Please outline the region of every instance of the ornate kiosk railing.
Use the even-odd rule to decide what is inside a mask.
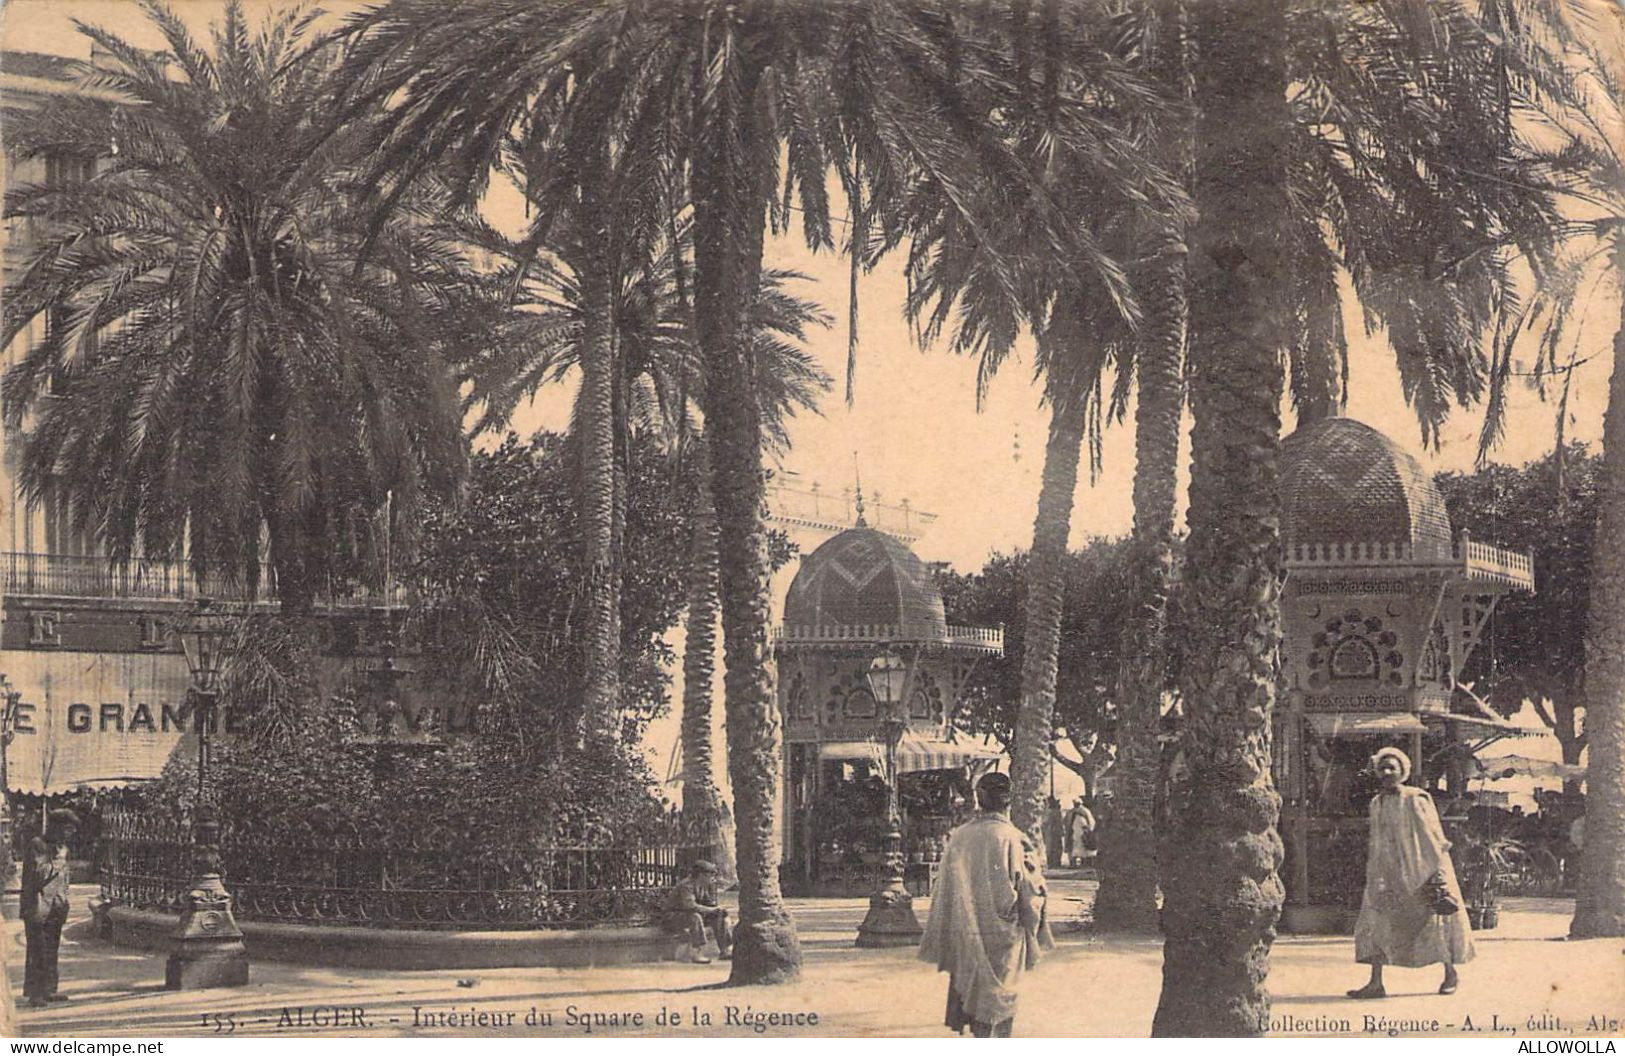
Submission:
[[[649,922],[690,861],[705,856],[713,845],[705,833],[673,812],[632,832],[585,829],[547,843],[458,854],[456,834],[426,827],[407,842],[387,845],[356,831],[323,832],[225,824],[220,856],[238,920],[334,926],[455,930],[570,929]],[[184,822],[117,811],[105,819],[101,856],[102,896],[108,904],[178,913],[190,880],[190,831]]]

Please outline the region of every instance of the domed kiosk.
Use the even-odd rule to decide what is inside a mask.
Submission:
[[[1476,746],[1522,731],[1489,712],[1456,680],[1503,593],[1534,588],[1531,559],[1471,540],[1465,530],[1454,536],[1442,495],[1417,460],[1379,431],[1351,418],[1335,417],[1308,424],[1283,441],[1281,487],[1285,570],[1283,668],[1288,691],[1277,714],[1275,780],[1283,798],[1281,826],[1288,854],[1283,870],[1288,892],[1282,926],[1293,931],[1341,931],[1350,926],[1359,904],[1365,854],[1366,761],[1377,748],[1390,744],[1404,749],[1415,762],[1412,783],[1459,785],[1457,745]]]
[[[998,752],[958,737],[950,723],[966,679],[980,656],[1002,654],[1003,630],[948,626],[941,596],[927,567],[902,541],[862,524],[832,537],[803,559],[786,597],[783,623],[775,634],[781,712],[785,729],[784,885],[790,893],[854,895],[874,891],[901,858],[910,887],[925,890],[941,843],[967,798],[972,773],[995,763]]]

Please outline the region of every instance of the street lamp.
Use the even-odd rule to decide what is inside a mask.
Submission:
[[[192,881],[166,964],[166,989],[180,990],[247,985],[249,964],[241,932],[233,918],[231,898],[222,881],[219,844],[220,820],[206,798],[206,777],[209,735],[217,719],[218,700],[226,658],[226,642],[231,630],[231,616],[213,607],[212,599],[199,596],[194,611],[177,630],[191,677],[188,695],[198,742],[197,798],[194,807]]]
[[[208,763],[209,735],[218,719],[217,708],[220,686],[225,664],[225,646],[231,630],[230,616],[214,608],[211,598],[199,597],[194,610],[177,631],[191,677],[188,693],[191,702],[194,728],[198,735],[197,806],[201,810],[206,798],[205,780]]]
[[[865,673],[871,693],[876,700],[886,741],[888,779],[887,784],[887,832],[884,870],[880,885],[871,896],[868,912],[858,931],[855,944],[865,948],[910,946],[917,944],[924,931],[914,912],[912,898],[905,885],[902,824],[899,801],[898,746],[907,724],[906,695],[909,668],[902,658],[889,650],[873,660]]]

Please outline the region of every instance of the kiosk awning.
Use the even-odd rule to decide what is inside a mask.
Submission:
[[[914,734],[905,734],[898,746],[898,764],[900,773],[955,768],[998,760],[1003,754],[999,749],[967,741],[952,742],[925,738]]]
[[[1532,737],[1544,735],[1546,731],[1531,728],[1497,717],[1470,715],[1448,714],[1437,717],[1443,722],[1466,727],[1468,731],[1477,734],[1493,734],[1506,737]]]
[[[1309,724],[1316,732],[1324,737],[1424,733],[1426,728],[1416,714],[1408,712],[1396,712],[1360,715],[1309,713],[1304,716]]]
[[[1518,777],[1549,781],[1583,781],[1587,776],[1587,767],[1582,765],[1570,765],[1559,762],[1515,755],[1477,761],[1484,779],[1492,781]]]
[[[988,763],[1001,758],[1003,753],[995,748],[968,741],[949,741],[931,738],[909,731],[900,739],[897,750],[898,770],[902,773],[955,768]],[[886,751],[885,744],[877,740],[831,742],[820,745],[820,758],[834,760],[861,760],[871,762],[884,771]]]

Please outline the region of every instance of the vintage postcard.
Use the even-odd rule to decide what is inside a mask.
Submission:
[[[11,0],[0,13],[5,235],[0,293],[0,856],[5,1035],[25,1039],[760,1037],[1439,1037],[1531,1042],[1525,1051],[1614,1052],[1625,1005],[1625,345],[1622,13],[1607,0],[468,0]]]

